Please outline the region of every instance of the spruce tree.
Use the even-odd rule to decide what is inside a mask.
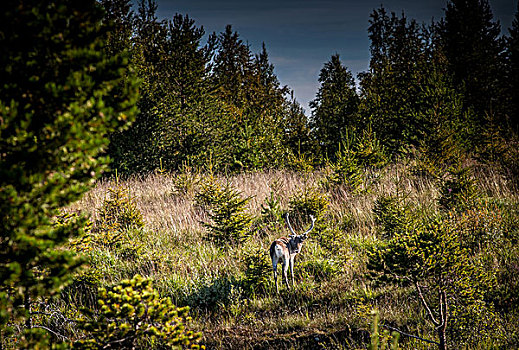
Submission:
[[[319,144],[321,145],[323,154],[332,157],[336,153],[343,138],[356,127],[359,100],[355,88],[355,82],[352,74],[342,63],[338,54],[332,56],[330,61],[325,64],[320,73],[319,80],[321,85],[317,93],[316,99],[310,102],[310,106],[312,109],[312,120],[311,125],[313,134]]]
[[[215,86],[218,90],[221,97],[224,101],[238,108],[242,108],[246,102],[248,96],[248,91],[251,87],[250,82],[253,78],[253,65],[252,54],[249,47],[240,38],[238,33],[233,30],[231,25],[227,25],[224,31],[218,35],[217,48],[217,53],[214,59],[213,76]]]
[[[494,21],[492,12],[487,0],[450,0],[447,5],[444,24],[441,28],[445,52],[450,70],[458,87],[465,87],[465,108],[473,107],[481,124],[485,124],[486,114],[494,114],[499,113],[501,92],[499,78],[502,71],[502,64],[503,42],[500,36],[500,26],[499,22]]]
[[[423,80],[420,68],[428,59],[425,42],[422,38],[425,31],[413,20],[408,20],[404,13],[400,17],[394,13],[388,14],[382,6],[372,12],[368,31],[371,42],[370,50],[371,56],[369,71],[359,75],[361,102],[359,108],[360,120],[365,127],[370,126],[374,132],[378,135],[389,152],[393,154],[398,153],[408,146],[416,133],[415,111],[418,107],[417,93]]]
[[[68,279],[78,262],[70,253],[57,247],[82,230],[82,221],[59,227],[53,226],[53,219],[59,209],[76,200],[89,188],[107,166],[108,160],[103,152],[108,144],[107,134],[133,119],[136,90],[135,80],[127,69],[127,60],[124,54],[108,54],[105,43],[111,28],[108,22],[103,22],[103,12],[97,1],[47,0],[21,1],[10,0],[4,3],[0,16],[0,165],[0,330],[4,330],[8,322],[25,319],[26,328],[31,328],[30,316],[31,302],[36,299],[53,295]]]
[[[507,87],[507,93],[509,101],[509,117],[511,126],[516,133],[519,133],[519,7],[515,15],[511,28],[509,30],[509,36],[507,44],[507,54],[508,62],[507,77],[506,81],[508,82]]]

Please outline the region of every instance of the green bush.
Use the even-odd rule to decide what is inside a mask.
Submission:
[[[258,246],[244,251],[242,260],[245,265],[245,269],[244,276],[241,283],[245,292],[250,296],[265,293],[268,289],[272,282],[272,267],[268,250]]]
[[[261,215],[259,219],[261,227],[263,232],[268,231],[280,231],[284,221],[283,216],[284,211],[281,206],[279,198],[275,191],[271,191],[270,194],[261,205]]]
[[[231,187],[229,183],[223,185],[212,177],[202,184],[200,189],[195,198],[197,203],[208,210],[212,223],[203,223],[209,230],[210,236],[217,244],[222,245],[230,244],[234,245],[242,243],[251,235],[251,231],[252,217],[245,211],[250,198],[242,198],[240,193]]]
[[[411,221],[411,214],[408,206],[401,199],[396,196],[381,196],[377,198],[373,211],[375,218],[375,222],[380,228],[383,238],[391,238],[396,234],[404,232],[408,227]]]
[[[144,220],[142,214],[131,197],[129,189],[126,189],[119,185],[115,187],[109,188],[107,195],[104,200],[102,206],[99,210],[99,223],[106,226],[116,228],[120,228],[123,230],[134,228],[140,228],[144,227]]]
[[[330,171],[323,180],[323,186],[327,189],[332,189],[343,185],[345,188],[353,193],[360,193],[364,182],[364,174],[354,151],[347,149],[343,150],[339,150],[336,154],[336,161],[329,164]]]
[[[201,176],[199,172],[195,172],[189,167],[185,166],[181,172],[177,174],[173,177],[173,188],[172,192],[176,195],[188,195],[191,197],[198,189],[201,182]]]
[[[441,185],[439,203],[442,209],[447,210],[460,209],[462,210],[470,206],[474,205],[474,201],[478,198],[478,194],[470,168],[456,167],[458,168],[451,168],[448,173],[449,176],[445,179]]]
[[[329,202],[328,195],[319,190],[317,187],[312,186],[306,187],[298,191],[294,196],[290,198],[289,203],[290,212],[296,215],[291,215],[296,218],[307,217],[313,215],[317,221],[326,214]]]
[[[128,348],[156,346],[201,348],[197,343],[202,335],[186,329],[185,323],[189,321],[188,313],[189,307],[179,308],[173,305],[170,298],[160,298],[158,291],[153,288],[151,280],[136,275],[133,279],[123,281],[119,284],[108,289],[100,288],[98,294],[98,310],[83,309],[86,317],[77,324],[81,330],[85,332],[85,339],[78,340],[73,346],[84,349],[117,348]]]
[[[231,302],[232,293],[239,285],[239,280],[234,276],[229,275],[221,276],[204,275],[203,277],[198,280],[190,287],[189,294],[185,296],[184,300],[186,304],[198,309],[215,310],[227,305]]]

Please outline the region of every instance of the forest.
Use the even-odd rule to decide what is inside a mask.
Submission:
[[[289,86],[280,84],[265,43],[258,53],[229,24],[218,33],[208,33],[186,13],[159,20],[155,0],[5,0],[0,22],[0,349],[180,349],[507,349],[519,347],[519,8],[509,29],[494,19],[488,0],[446,0],[444,17],[426,24],[380,6],[369,14],[369,69],[355,77],[336,53],[320,69],[319,88],[307,114]],[[286,284],[278,266],[279,293],[274,281],[269,247],[274,240],[303,232],[312,227],[295,259],[293,275]]]

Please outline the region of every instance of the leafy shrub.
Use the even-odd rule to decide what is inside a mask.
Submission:
[[[296,217],[307,217],[310,215],[312,215],[318,220],[324,216],[327,211],[329,200],[327,194],[322,192],[316,187],[310,186],[312,187],[306,187],[296,193],[289,201],[289,207],[291,212],[295,214]]]
[[[442,208],[446,210],[461,209],[467,208],[469,206],[474,204],[474,201],[478,196],[474,180],[471,173],[470,168],[457,167],[449,169],[449,177],[445,180],[443,182],[440,189],[440,194],[439,203]]]
[[[198,203],[208,209],[210,217],[213,223],[203,223],[210,230],[210,236],[216,243],[221,245],[230,244],[238,244],[243,242],[250,236],[251,232],[252,217],[246,211],[246,206],[251,198],[242,198],[240,193],[228,184],[223,185],[212,177],[209,180],[201,185],[200,191],[195,198]]]
[[[263,247],[257,246],[244,251],[242,260],[245,265],[245,269],[244,276],[242,280],[242,285],[244,290],[249,296],[259,294],[266,292],[272,280],[271,279],[272,268],[268,250],[264,249]]]
[[[189,307],[179,308],[173,305],[170,298],[160,298],[158,291],[153,288],[151,280],[136,275],[133,279],[123,281],[119,284],[108,289],[100,288],[98,294],[98,300],[99,310],[85,309],[86,318],[80,321],[78,325],[85,333],[86,338],[76,342],[75,347],[87,349],[112,348],[126,348],[145,347],[146,343],[154,345],[165,345],[171,347],[188,346],[192,348],[201,348],[195,343],[201,338],[201,334],[186,330],[185,323],[189,320],[188,313]]]
[[[231,292],[239,286],[239,282],[235,276],[217,276],[205,275],[194,284],[190,289],[191,294],[185,296],[185,301],[189,306],[205,309],[213,310],[229,304],[230,302]]]
[[[140,211],[130,196],[129,189],[126,189],[119,185],[108,189],[108,193],[103,202],[103,204],[99,211],[100,223],[110,227],[120,227],[121,229],[140,228],[144,227],[144,220]]]

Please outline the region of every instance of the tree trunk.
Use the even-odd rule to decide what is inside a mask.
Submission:
[[[439,342],[438,346],[439,350],[445,350],[447,349],[446,342],[445,328],[443,327],[439,328],[438,331]]]

